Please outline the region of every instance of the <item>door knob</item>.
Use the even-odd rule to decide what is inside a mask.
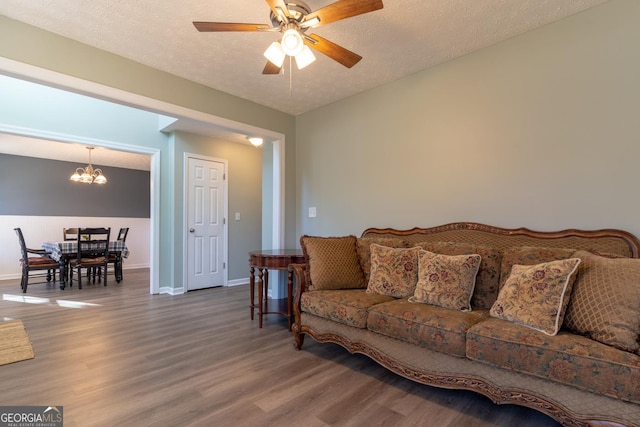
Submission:
[[[195,231],[195,229],[194,228],[190,228],[189,232],[194,233]]]

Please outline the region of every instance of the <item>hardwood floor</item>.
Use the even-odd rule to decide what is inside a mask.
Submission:
[[[177,296],[149,295],[149,270],[125,270],[124,279],[119,285],[109,276],[109,286],[87,284],[62,291],[56,285],[32,284],[25,296],[20,292],[19,280],[0,281],[0,318],[22,319],[33,344],[36,359],[0,366],[0,405],[63,405],[65,427],[108,426],[498,426],[557,426],[553,420],[530,409],[511,405],[497,406],[484,397],[470,392],[438,389],[417,384],[391,373],[364,356],[351,354],[337,345],[317,343],[308,337],[302,351],[295,351],[283,316],[266,316],[263,330],[249,318],[249,286],[208,289]]]

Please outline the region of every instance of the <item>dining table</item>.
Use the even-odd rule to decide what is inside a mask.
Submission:
[[[46,251],[51,258],[58,262],[60,266],[61,288],[64,289],[68,275],[67,269],[69,260],[77,256],[78,246],[77,240],[68,240],[70,241],[44,242],[41,248]],[[119,264],[115,269],[116,280],[119,282],[121,280],[122,270],[121,268],[122,258],[128,258],[130,253],[124,241],[118,240],[109,242],[109,252],[116,254]]]

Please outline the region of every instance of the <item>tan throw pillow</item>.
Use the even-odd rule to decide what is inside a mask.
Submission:
[[[409,246],[408,242],[399,238],[385,237],[366,237],[366,238],[357,238],[357,249],[359,261],[364,274],[365,283],[368,283],[370,277],[371,263],[371,254],[370,247],[372,243],[378,244],[384,246],[396,248],[405,248]]]
[[[409,298],[409,302],[425,303],[462,311],[471,311],[471,299],[475,285],[476,277],[481,261],[481,256],[476,254],[468,255],[441,255],[422,250],[419,252],[418,271],[418,282],[413,296]]]
[[[404,249],[387,247],[375,244],[371,244],[371,274],[367,289],[367,293],[373,293],[391,296],[397,298],[405,298],[413,295],[416,287],[418,272],[418,254],[421,248],[410,248]]]
[[[524,246],[522,247],[514,247],[505,249],[502,259],[500,275],[500,290],[509,276],[512,266],[516,264],[521,265],[534,265],[546,262],[571,258],[576,249],[555,248],[547,247],[534,247]]]
[[[572,331],[589,337],[602,343],[631,352],[638,352],[639,348],[638,340],[640,333],[640,259],[622,258],[613,259],[592,254],[585,251],[577,251],[574,255],[582,260],[565,319],[565,326]]]
[[[364,277],[358,261],[355,236],[335,237],[318,237],[305,235],[301,237],[301,244],[309,270],[310,290],[348,289],[365,287]]]
[[[498,298],[490,310],[490,315],[508,321],[520,324],[552,336],[557,334],[562,325],[564,316],[580,262],[579,257],[570,259],[560,260],[529,266],[513,265],[509,277],[499,293]]]

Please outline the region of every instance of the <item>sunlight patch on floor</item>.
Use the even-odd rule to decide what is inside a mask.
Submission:
[[[38,304],[57,305],[61,307],[68,308],[82,308],[100,306],[100,304],[97,304],[79,301],[63,300],[56,300],[53,302],[48,298],[35,297],[31,296],[21,295],[7,294],[3,294],[3,300],[7,301],[16,302],[26,303],[31,304]]]
[[[57,304],[62,307],[69,308],[78,308],[93,307],[100,306],[100,304],[91,303],[79,301],[61,300],[57,300]]]

